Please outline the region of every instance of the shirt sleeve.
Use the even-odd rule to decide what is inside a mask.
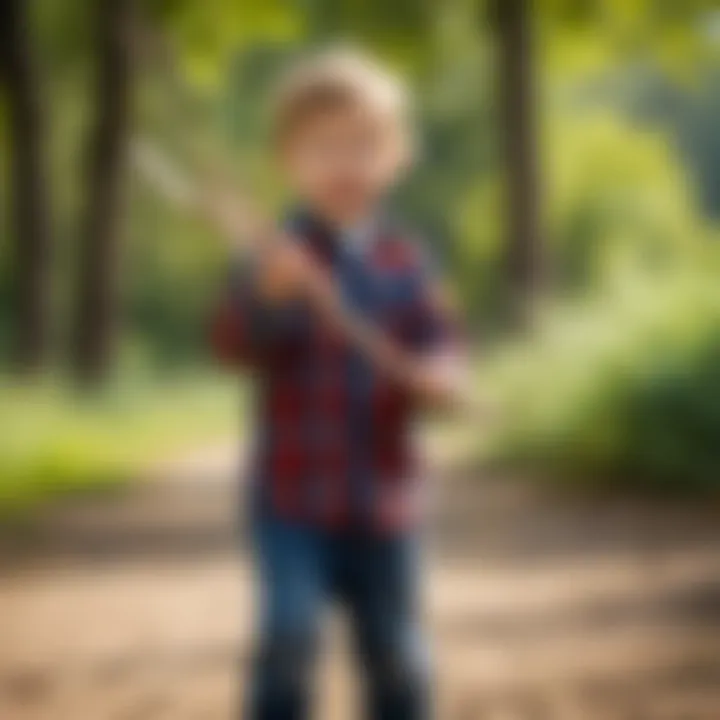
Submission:
[[[256,270],[252,261],[242,261],[234,265],[212,315],[210,329],[210,341],[215,356],[225,364],[235,366],[239,365],[256,366],[270,359],[279,352],[283,340],[297,328],[298,308],[293,304],[272,305],[263,301],[257,293]]]
[[[464,347],[464,337],[458,312],[435,261],[426,254],[422,256],[421,266],[418,271],[418,286],[410,316],[410,334],[412,345],[417,353],[430,354],[442,352],[462,352]]]

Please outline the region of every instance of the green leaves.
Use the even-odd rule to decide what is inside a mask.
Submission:
[[[256,42],[291,42],[300,36],[304,28],[303,16],[297,4],[276,0],[206,0],[201,3],[190,0],[157,0],[152,9],[152,14],[169,36],[179,56],[190,79],[203,84],[214,83],[220,80],[231,55]]]
[[[644,283],[637,278],[625,290],[583,309],[556,315],[540,336],[501,361],[489,380],[497,382],[505,398],[505,426],[497,446],[502,456],[521,460],[542,475],[582,482],[641,487],[656,491],[686,492],[701,489],[718,489],[720,481],[720,323],[720,298],[712,272],[676,277],[671,283]]]

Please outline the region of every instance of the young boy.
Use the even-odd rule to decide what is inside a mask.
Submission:
[[[328,600],[339,601],[348,612],[365,683],[365,715],[373,720],[414,720],[430,716],[427,660],[418,618],[417,532],[421,511],[418,471],[410,443],[410,422],[420,408],[451,404],[459,388],[452,329],[430,268],[419,247],[386,219],[380,205],[411,160],[411,142],[403,91],[398,82],[368,59],[352,53],[329,53],[309,60],[293,71],[281,91],[276,110],[275,140],[279,164],[298,202],[283,231],[265,242],[231,287],[214,320],[214,348],[224,361],[253,368],[259,385],[257,439],[252,465],[252,500],[254,537],[261,589],[261,630],[248,711],[251,720],[300,720],[308,716],[320,617]],[[394,372],[318,309],[315,299],[321,282],[331,285],[345,316],[374,329],[391,351]]]

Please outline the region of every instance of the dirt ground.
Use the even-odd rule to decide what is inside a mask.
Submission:
[[[719,507],[609,499],[575,500],[520,482],[488,476],[480,478],[446,470],[441,476],[440,509],[428,542],[427,616],[434,642],[439,720],[718,720],[720,716],[720,522]],[[237,528],[236,460],[227,448],[215,448],[163,468],[120,495],[73,503],[48,515],[35,526],[4,538],[0,584],[0,719],[5,720],[215,720],[236,717],[252,643],[252,583],[246,543]],[[319,682],[319,716],[326,720],[351,720],[353,687],[345,656],[341,618],[331,618]]]

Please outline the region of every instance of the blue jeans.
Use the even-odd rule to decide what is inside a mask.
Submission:
[[[335,599],[347,610],[365,689],[365,716],[371,720],[424,720],[429,717],[429,686],[426,654],[419,628],[417,613],[417,542],[412,532],[384,537],[359,530],[329,532],[264,516],[255,524],[255,540],[261,591],[262,623],[247,716],[252,720],[305,720],[309,717],[313,668],[318,646],[319,621],[326,602]]]

